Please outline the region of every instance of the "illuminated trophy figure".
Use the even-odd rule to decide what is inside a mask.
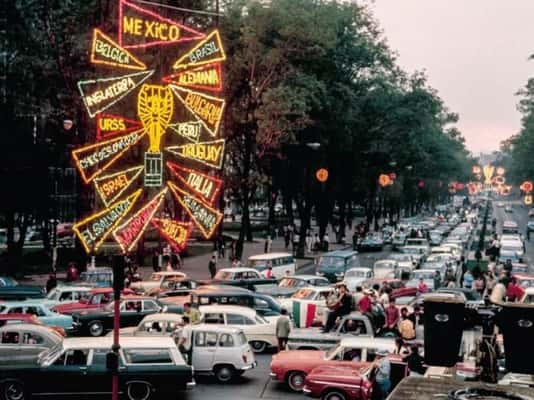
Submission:
[[[148,150],[145,154],[145,173],[144,182],[145,186],[158,187],[162,185],[162,174],[163,166],[161,149],[161,139],[165,132],[173,114],[173,96],[171,90],[165,86],[144,84],[141,89],[138,95],[138,115],[143,125],[145,131],[149,139],[149,146]]]

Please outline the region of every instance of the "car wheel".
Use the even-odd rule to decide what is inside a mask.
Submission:
[[[14,380],[10,380],[2,383],[1,389],[2,400],[23,400],[27,398],[24,386],[22,382]]]
[[[151,385],[145,382],[132,382],[127,384],[127,396],[129,400],[147,400],[151,397],[152,389]]]
[[[261,353],[265,351],[267,347],[267,343],[266,342],[258,341],[252,341],[249,343],[254,353]]]
[[[102,322],[100,321],[94,321],[89,324],[88,328],[89,330],[89,334],[94,337],[102,336],[104,332],[104,328]]]
[[[303,372],[299,371],[293,371],[291,372],[290,372],[287,379],[287,383],[288,385],[292,390],[297,392],[301,392],[304,386],[305,380],[305,375]]]
[[[214,374],[217,380],[221,383],[226,383],[231,381],[235,376],[235,370],[233,366],[227,365],[221,365],[223,366],[219,366],[214,369]]]
[[[348,398],[347,397],[344,392],[335,390],[333,390],[325,393],[321,396],[321,400],[345,400]]]

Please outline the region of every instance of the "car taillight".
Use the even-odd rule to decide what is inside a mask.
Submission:
[[[247,363],[247,356],[246,355],[242,355],[243,362],[246,363]]]

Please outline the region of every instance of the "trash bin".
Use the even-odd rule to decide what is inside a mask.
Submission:
[[[452,296],[448,297],[440,296],[430,296],[424,299],[424,348],[425,364],[433,366],[451,367],[457,364],[462,337],[464,323],[465,305],[463,298],[459,296]]]
[[[529,304],[509,303],[505,303],[496,317],[496,321],[499,328],[503,334],[503,339],[505,352],[506,368],[510,373],[534,374],[534,364],[531,357],[534,353],[534,305]]]

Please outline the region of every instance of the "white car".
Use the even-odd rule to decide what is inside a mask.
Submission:
[[[50,290],[47,294],[44,302],[50,307],[54,306],[61,303],[72,302],[79,302],[82,298],[89,297],[90,291],[94,288],[90,287],[80,286],[60,285]]]
[[[408,270],[410,271],[415,269],[417,265],[417,263],[411,254],[397,253],[393,253],[388,256],[388,259],[395,260],[398,264],[399,268],[402,270]]]
[[[528,287],[525,289],[525,293],[524,295],[520,301],[522,303],[530,304],[534,304],[534,287]]]
[[[168,279],[183,278],[183,279],[188,278],[186,274],[182,272],[172,271],[161,271],[152,273],[148,280],[145,280],[131,283],[130,288],[137,293],[144,293],[148,292],[152,289],[160,288],[163,282]]]
[[[121,328],[119,331],[120,336],[167,336],[176,337],[179,330],[183,322],[181,315],[173,313],[156,313],[145,316],[137,326]],[[111,331],[105,336],[113,336],[113,331]]]
[[[355,291],[356,287],[361,286],[362,282],[373,277],[373,272],[370,268],[360,267],[355,268],[351,268],[346,271],[343,282],[347,287],[351,291]],[[410,259],[411,259],[411,256],[407,255]]]
[[[423,278],[424,282],[430,290],[434,290],[434,282],[435,270],[431,269],[420,269],[412,272],[411,279],[406,282],[405,286],[409,288],[417,288],[419,283],[419,279]]]
[[[209,325],[214,324],[221,325],[225,325],[241,329],[244,333],[253,351],[257,353],[263,352],[269,347],[274,347],[278,346],[276,334],[276,321],[269,321],[260,315],[253,309],[246,307],[230,305],[212,305],[208,306],[200,306],[199,310],[202,316],[202,322]]]
[[[274,277],[278,279],[288,275],[293,275],[296,271],[296,262],[292,254],[288,253],[267,253],[265,254],[254,255],[248,258],[248,266],[257,270],[262,274],[265,275],[268,263],[270,263]]]
[[[384,259],[386,260],[380,260],[375,262],[373,268],[374,279],[391,279],[395,278],[398,270],[398,263],[394,260]]]
[[[282,306],[287,309],[289,313],[295,317],[294,306],[295,308],[297,303],[300,307],[304,306],[308,309],[308,305],[314,305],[315,309],[315,314],[312,320],[322,324],[326,321],[327,311],[327,299],[334,293],[335,289],[332,287],[306,287],[300,289],[289,298],[281,299],[280,302]],[[298,322],[300,327],[300,321],[296,321]],[[303,313],[300,311],[299,315]]]
[[[235,268],[222,268],[218,270],[214,277],[214,280],[221,280],[225,281],[238,280],[263,279],[264,277],[256,270],[252,268],[240,267]]]

